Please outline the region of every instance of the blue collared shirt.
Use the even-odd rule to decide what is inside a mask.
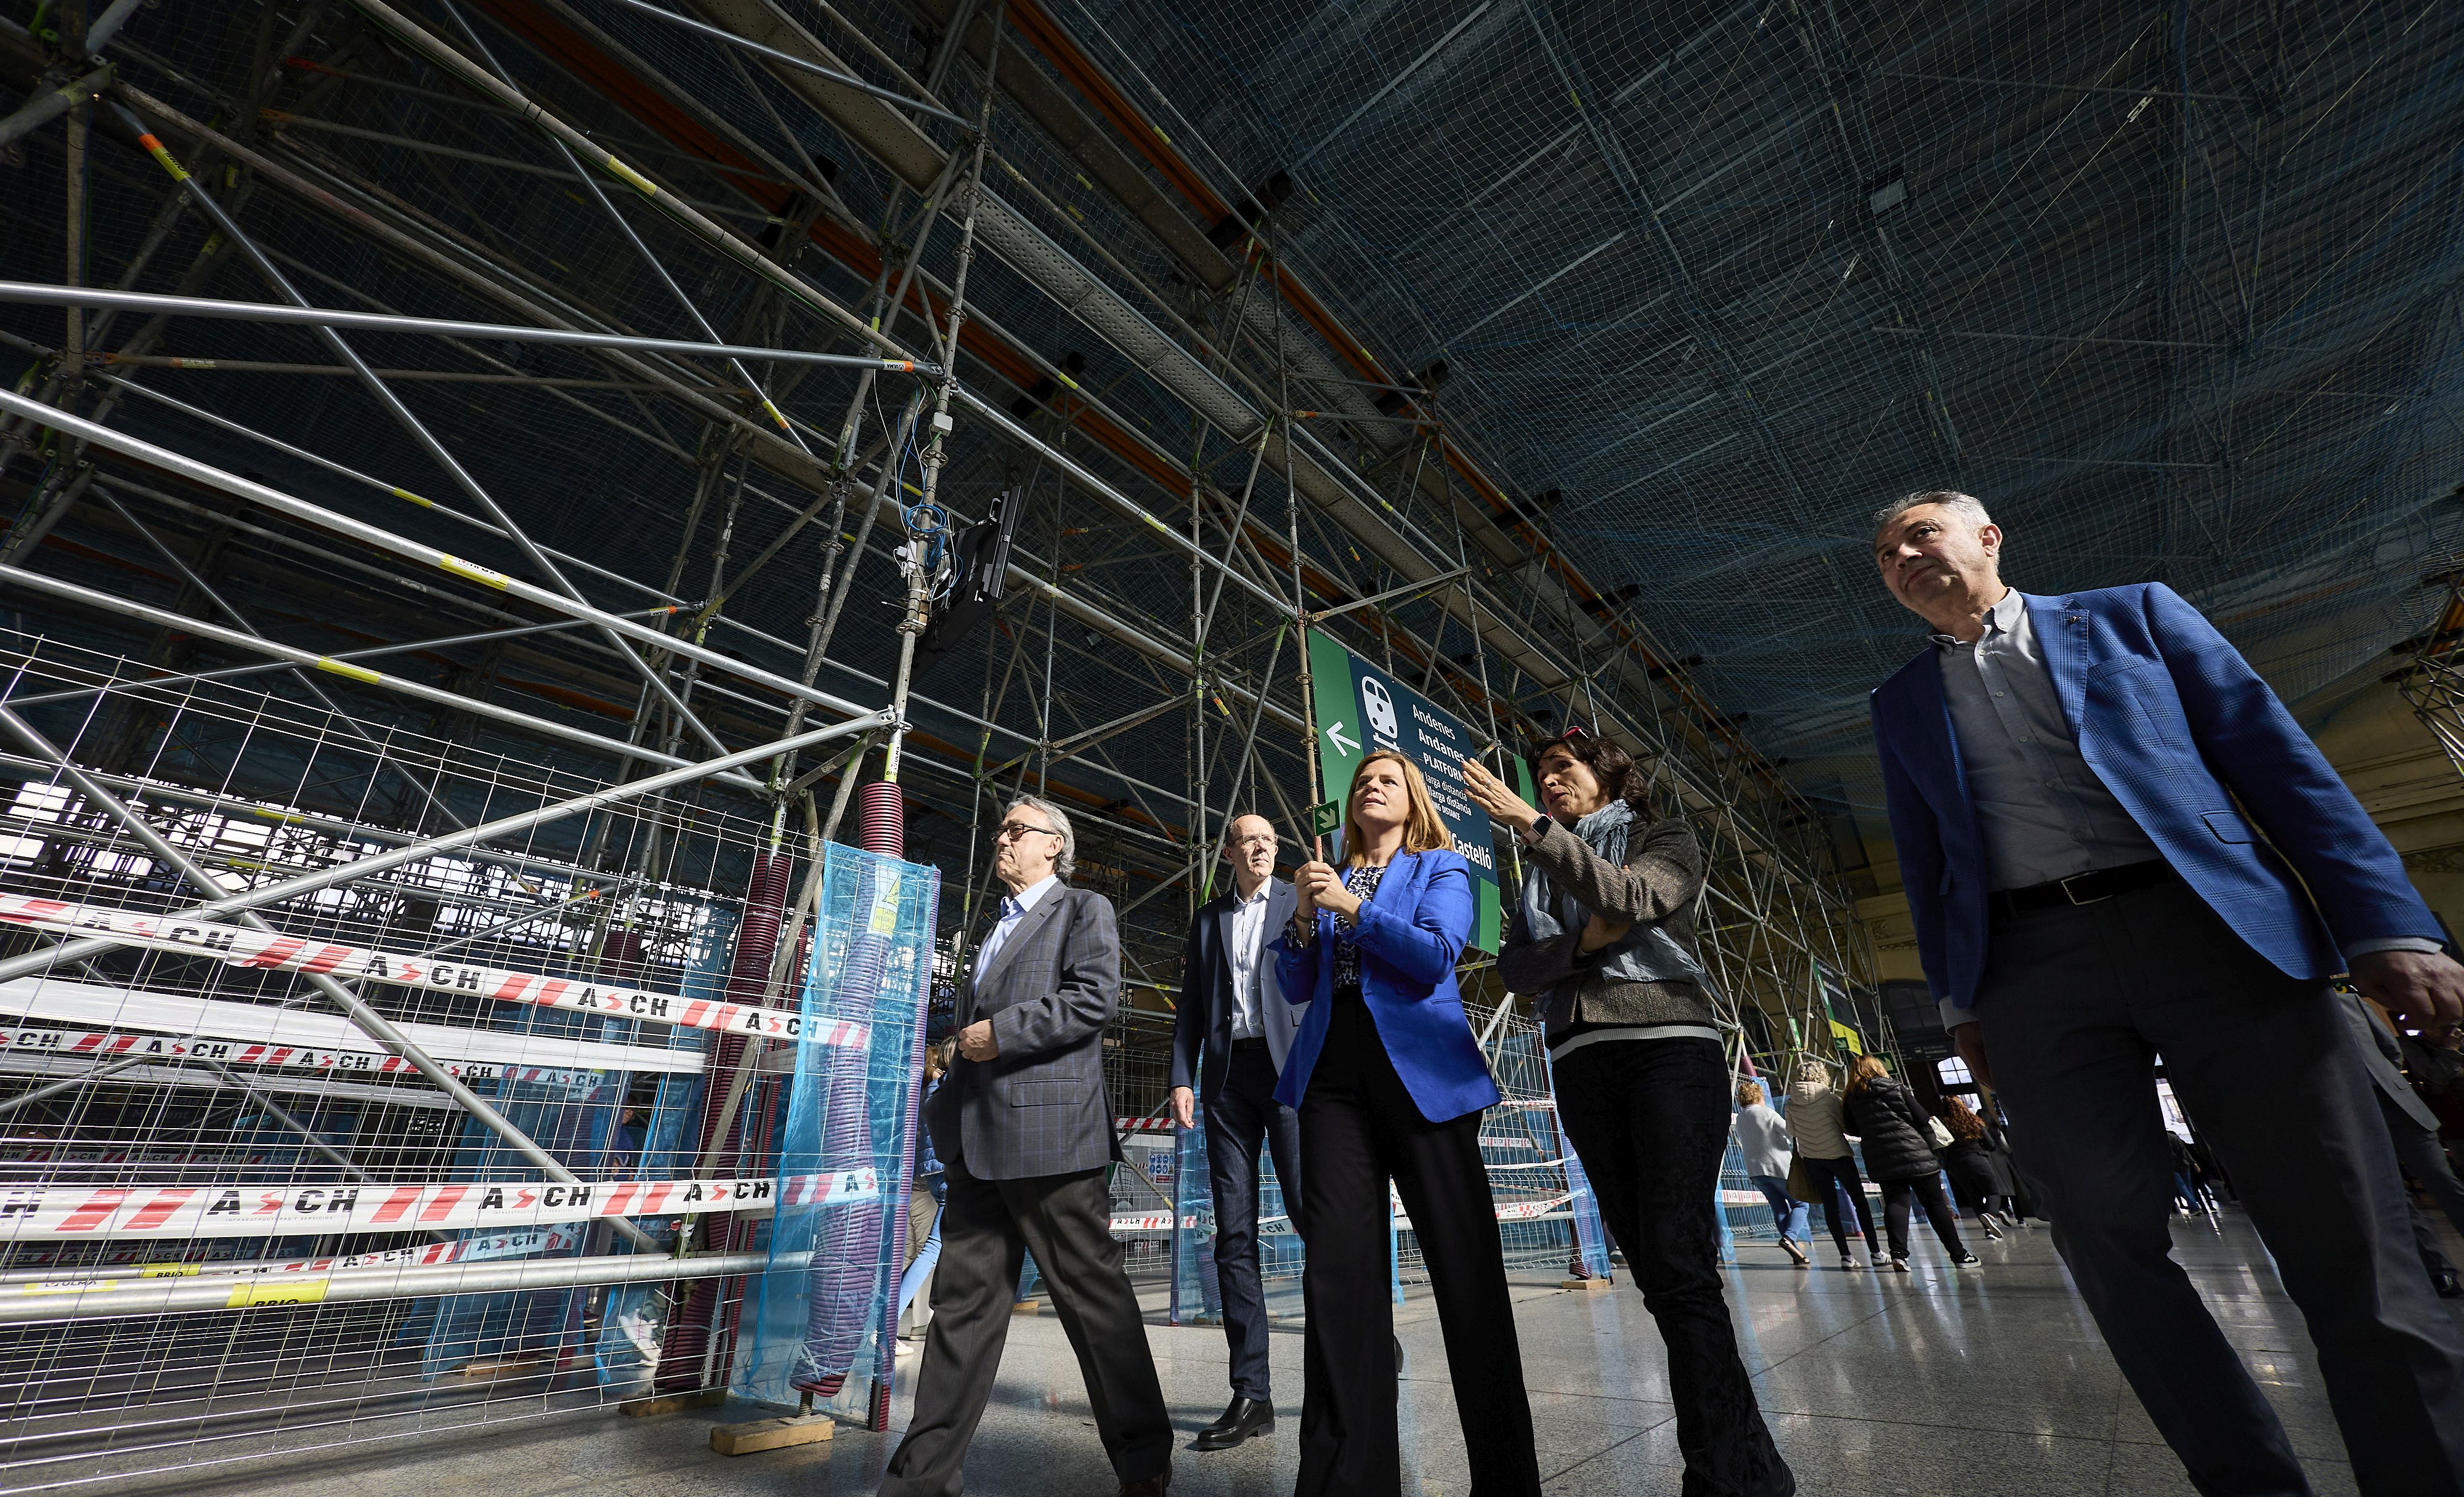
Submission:
[[[989,970],[1002,946],[1019,922],[1059,881],[1057,875],[1048,876],[1015,895],[1002,896],[1001,902],[1001,916],[984,942],[975,966],[976,980],[979,982],[982,975]]]

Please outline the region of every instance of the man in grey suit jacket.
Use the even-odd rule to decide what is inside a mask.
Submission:
[[[908,1431],[886,1470],[881,1497],[957,1497],[966,1451],[993,1388],[1025,1251],[1032,1251],[1081,1367],[1096,1424],[1125,1497],[1160,1497],[1168,1484],[1173,1433],[1137,1302],[1111,1232],[1107,1167],[1120,1157],[1101,1069],[1102,1033],[1117,1000],[1120,954],[1115,913],[1105,897],[1065,885],[1074,860],[1074,836],[1066,814],[1045,799],[1023,796],[1009,807],[996,835],[994,874],[1008,890],[957,1002],[957,1059],[923,1119],[947,1171],[940,1260],[935,1275],[932,1319]]]
[[[1270,1149],[1287,1209],[1300,1226],[1298,1114],[1273,1096],[1301,1012],[1280,995],[1270,942],[1290,919],[1298,899],[1290,883],[1272,878],[1278,838],[1269,820],[1244,814],[1227,826],[1224,857],[1233,868],[1233,886],[1199,909],[1190,930],[1176,1022],[1171,1067],[1171,1106],[1177,1125],[1194,1126],[1197,1091],[1202,1090],[1211,1194],[1216,1222],[1214,1259],[1230,1349],[1231,1400],[1221,1418],[1197,1434],[1197,1449],[1221,1449],[1273,1429],[1266,1319],[1260,1273],[1258,1166],[1262,1144]]]

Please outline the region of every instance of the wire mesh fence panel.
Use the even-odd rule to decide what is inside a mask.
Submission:
[[[0,762],[0,1354],[11,1409],[0,1444],[0,1488],[22,1489],[596,1407],[650,1390],[687,1291],[731,1259],[781,1185],[768,1144],[793,1061],[849,1049],[847,1027],[779,1005],[766,952],[780,944],[782,898],[755,905],[769,945],[747,985],[747,900],[790,880],[759,809],[704,781],[634,793],[579,754],[543,763],[462,725],[387,721],[384,708],[306,704],[244,679],[206,680],[20,633],[0,632],[0,701],[23,727]],[[720,1251],[673,1260],[679,1230]],[[97,767],[79,783],[49,755]]]

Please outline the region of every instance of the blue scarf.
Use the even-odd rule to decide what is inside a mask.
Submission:
[[[1611,946],[1597,975],[1611,982],[1638,983],[1692,982],[1709,990],[1714,985],[1695,955],[1658,922],[1636,925]],[[1519,908],[1529,938],[1539,943],[1580,928],[1594,916],[1574,897],[1555,891],[1543,867],[1528,863]],[[1595,854],[1617,867],[1624,867],[1636,816],[1630,802],[1616,800],[1579,819],[1572,830]]]
[[[1535,864],[1529,871],[1522,893],[1522,915],[1530,939],[1539,943],[1558,936],[1568,929],[1579,929],[1592,916],[1572,895],[1557,896],[1545,871]],[[1595,854],[1619,868],[1625,863],[1629,833],[1635,819],[1631,803],[1618,798],[1579,819],[1572,830]]]

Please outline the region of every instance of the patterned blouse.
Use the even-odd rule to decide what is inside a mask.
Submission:
[[[1362,1002],[1361,957],[1357,940],[1357,927],[1352,920],[1337,913],[1333,919],[1335,941],[1332,954],[1334,962],[1332,996],[1337,1003]],[[1387,867],[1362,865],[1346,870],[1344,887],[1364,902],[1372,900]]]

